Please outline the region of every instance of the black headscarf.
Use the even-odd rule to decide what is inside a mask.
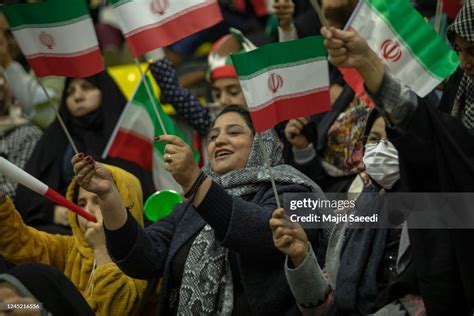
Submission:
[[[43,305],[43,313],[40,315],[58,315],[85,316],[94,314],[84,298],[79,291],[68,278],[58,270],[50,266],[39,264],[27,264],[17,266],[4,274],[0,274],[0,282],[6,282],[13,286],[25,297],[32,297]]]
[[[467,128],[474,128],[474,81],[465,73],[464,73],[456,93],[452,110],[452,115],[459,118]],[[448,38],[453,46],[456,47],[455,39],[458,35],[470,43],[474,43],[474,1],[468,0],[457,16],[453,24],[448,29]]]
[[[102,161],[101,155],[127,102],[124,96],[117,85],[106,71],[84,79],[96,86],[102,92],[100,108],[80,117],[74,117],[69,111],[66,104],[67,89],[73,78],[67,79],[62,97],[59,112],[65,123],[79,151],[91,156],[97,161]],[[44,182],[59,193],[64,194],[69,183],[72,178],[72,167],[69,162],[73,155],[72,149],[57,118],[44,132],[25,168],[26,171]],[[15,204],[22,215],[26,223],[32,226],[52,232],[64,233],[64,230],[57,230],[57,225],[52,225],[53,219],[53,204],[42,197],[32,192],[28,189],[20,185],[17,191]],[[154,191],[151,174],[134,163],[117,158],[109,158],[102,162],[121,167],[135,175],[141,181],[145,200]]]

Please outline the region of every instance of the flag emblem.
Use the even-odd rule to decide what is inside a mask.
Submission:
[[[281,76],[277,74],[273,73],[269,75],[268,82],[268,87],[271,92],[274,93],[278,92],[283,86],[283,80]]]
[[[402,51],[398,42],[387,39],[389,40],[385,40],[382,44],[381,47],[383,58],[387,60],[387,61],[396,62],[400,59],[402,55]]]
[[[163,15],[167,12],[166,11],[169,7],[169,0],[151,0],[150,6],[151,10],[154,14]]]
[[[54,45],[55,47],[55,42],[54,37],[50,34],[44,31],[39,34],[39,39],[41,43],[42,44],[49,49],[53,49]]]

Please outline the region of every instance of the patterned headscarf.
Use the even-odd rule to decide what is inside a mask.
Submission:
[[[178,315],[231,315],[233,307],[233,289],[232,276],[228,256],[228,249],[219,245],[215,239],[214,230],[206,224],[193,242],[186,261],[180,290],[178,308]],[[263,149],[269,158],[273,176],[277,184],[299,184],[305,186],[320,197],[325,197],[319,186],[295,168],[283,164],[282,145],[273,129],[254,137],[250,154],[245,168],[229,172],[221,176],[217,176],[212,170],[209,163],[202,170],[224,188],[226,192],[234,196],[245,197],[256,193],[262,185],[270,183],[270,178],[268,170],[264,168],[262,151],[259,145],[263,142]],[[260,143],[257,137],[262,138]]]
[[[468,128],[474,128],[474,84],[472,79],[465,73],[464,73],[456,95],[452,112],[452,115],[461,119],[464,125]],[[448,29],[448,38],[453,46],[456,46],[455,41],[456,36],[459,36],[472,43],[474,43],[474,0],[467,0],[464,6],[457,16],[453,24]]]
[[[299,184],[307,187],[313,192],[323,194],[319,186],[305,175],[290,165],[283,164],[283,147],[275,132],[272,129],[265,132],[255,135],[252,145],[251,151],[245,168],[229,172],[221,176],[217,176],[212,170],[209,163],[202,170],[219,184],[230,194],[242,197],[257,192],[263,184],[270,182],[270,177],[268,171],[264,166],[264,158],[262,154],[262,149],[270,160],[269,163],[276,183],[287,184]],[[261,141],[263,148],[261,149],[257,137],[261,137]]]

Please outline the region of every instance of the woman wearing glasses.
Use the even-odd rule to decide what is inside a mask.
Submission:
[[[410,254],[407,229],[401,224],[390,229],[375,229],[368,226],[356,226],[345,221],[335,225],[330,236],[324,269],[320,269],[316,256],[307,240],[305,231],[297,224],[290,229],[291,225],[283,215],[283,209],[276,209],[270,222],[275,246],[288,257],[285,263],[285,271],[288,282],[303,315],[366,314],[389,315],[395,311],[403,315],[420,315],[424,313],[423,300],[418,295],[414,265]],[[355,209],[349,214],[370,216],[381,211],[380,197],[386,192],[397,192],[399,185],[398,151],[387,138],[384,119],[375,109],[369,116],[365,133],[365,151],[363,159],[369,179],[362,193],[357,199]]]

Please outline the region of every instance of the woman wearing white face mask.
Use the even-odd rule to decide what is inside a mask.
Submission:
[[[391,190],[400,178],[399,169],[398,152],[394,145],[387,139],[387,135],[385,129],[385,122],[382,116],[375,112],[370,115],[367,127],[371,126],[369,133],[366,135],[365,146],[365,150],[363,159],[366,173],[369,175],[370,179],[382,188],[386,190]]]
[[[357,229],[344,222],[337,224],[332,231],[328,245],[323,273],[311,248],[305,245],[305,231],[300,227],[290,230],[286,219],[282,217],[282,209],[278,209],[274,213],[270,223],[273,233],[274,245],[288,257],[285,266],[287,279],[293,294],[304,315],[361,314],[392,315],[395,310],[402,315],[424,315],[423,300],[418,295],[419,291],[416,285],[415,268],[409,250],[408,234],[406,228],[388,229],[373,229],[369,228]],[[378,210],[377,192],[397,191],[399,179],[398,166],[398,154],[393,144],[386,140],[385,121],[375,110],[369,116],[365,133],[366,138],[364,160],[370,180],[357,200],[353,214],[370,216]]]

